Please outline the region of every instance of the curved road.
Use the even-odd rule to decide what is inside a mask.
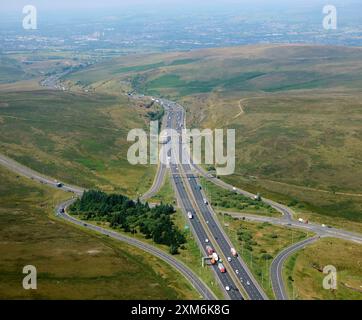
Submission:
[[[248,221],[257,222],[267,222],[271,224],[288,227],[298,228],[321,236],[337,238],[355,242],[362,245],[362,235],[348,231],[333,228],[325,227],[317,224],[311,223],[306,224],[295,220],[287,221],[283,218],[271,217],[240,213],[236,212],[223,211],[227,214],[235,218],[244,219]]]
[[[160,158],[162,157],[164,161],[159,163],[159,164],[153,185],[151,187],[140,199],[141,201],[145,201],[151,198],[157,194],[160,190],[164,181],[166,175],[167,169],[166,165],[163,163],[167,162],[165,161],[166,155],[162,154],[161,153]],[[171,124],[172,119],[171,119],[169,111],[165,108],[165,114],[162,120],[161,132],[167,128],[171,128]]]
[[[31,169],[26,167],[11,159],[4,155],[0,154],[0,165],[1,165],[18,174],[22,176],[39,182],[42,184],[49,186],[53,188],[57,188],[57,181],[51,178],[45,176]],[[73,193],[79,196],[82,195],[85,189],[79,187],[68,185],[63,185],[62,190]]]
[[[271,274],[271,278],[272,286],[275,296],[277,300],[288,300],[288,296],[286,290],[283,278],[283,267],[285,262],[290,256],[296,252],[317,241],[321,237],[315,237],[306,239],[287,248],[277,255],[273,261],[270,268]]]
[[[129,237],[123,235],[117,232],[106,229],[77,219],[73,217],[66,213],[66,208],[74,202],[74,199],[66,202],[60,205],[56,208],[56,212],[57,216],[71,223],[88,229],[104,235],[106,236],[123,242],[147,252],[159,258],[167,263],[179,271],[193,286],[199,293],[202,298],[208,300],[215,300],[216,298],[212,292],[202,280],[200,280],[198,276],[184,264],[176,259],[172,256],[157,248],[153,246],[136,239]]]

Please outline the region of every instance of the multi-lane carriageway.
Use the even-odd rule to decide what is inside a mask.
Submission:
[[[227,270],[227,273],[221,273],[216,265],[211,266],[224,289],[229,286],[230,291],[225,291],[229,298],[235,300],[242,300],[243,296],[237,287],[242,287],[250,299],[255,300],[261,300],[266,299],[266,295],[260,287],[240,257],[233,257],[230,251],[232,246],[230,241],[223,230],[210,206],[204,202],[205,197],[201,189],[197,178],[192,172],[190,163],[182,163],[179,159],[170,165],[173,183],[176,190],[178,199],[185,213],[191,212],[194,217],[190,222],[193,231],[203,252],[207,257],[206,246],[209,245],[216,251],[221,250],[220,255],[224,257],[231,257],[231,261],[223,260]],[[168,113],[167,120],[167,128],[176,130],[180,136],[184,121],[184,111],[175,104],[167,102],[163,104]],[[177,143],[178,151],[173,154],[178,154],[180,158],[189,159],[181,143]],[[172,158],[173,155],[169,152],[168,156]],[[208,238],[209,242],[204,241]]]

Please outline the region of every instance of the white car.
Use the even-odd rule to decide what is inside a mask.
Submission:
[[[250,282],[248,281],[247,280],[247,285],[250,286]]]
[[[228,286],[225,287],[226,291],[230,291],[230,287]]]
[[[209,243],[209,239],[205,239],[205,243]]]
[[[227,257],[228,262],[231,262],[233,260],[229,257]]]
[[[239,274],[239,270],[235,270],[235,273],[238,275]]]

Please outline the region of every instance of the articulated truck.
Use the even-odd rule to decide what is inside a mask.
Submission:
[[[233,248],[231,248],[231,252],[232,256],[237,257],[238,256],[237,251]]]

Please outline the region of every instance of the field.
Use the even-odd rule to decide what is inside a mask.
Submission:
[[[289,296],[295,299],[304,300],[316,299],[329,300],[358,300],[362,299],[362,249],[361,245],[337,239],[323,239],[312,245],[307,247],[290,258],[286,264],[285,275],[288,285]],[[323,268],[330,265],[334,266],[337,271],[337,289],[332,291],[323,289],[323,279],[327,275],[323,273]]]
[[[69,196],[59,191],[53,191],[45,187],[19,177],[0,168],[0,198],[1,202],[0,215],[0,250],[1,254],[0,269],[0,295],[2,299],[187,299],[193,299],[199,296],[183,277],[163,262],[139,250],[108,238],[84,231],[59,221],[52,217],[55,204]],[[22,287],[22,268],[26,265],[35,265],[38,272],[38,289],[34,291],[25,291]]]
[[[235,245],[236,249],[248,266],[269,297],[274,299],[274,294],[272,290],[269,271],[270,267],[272,261],[280,251],[296,242],[300,241],[310,235],[306,233],[290,228],[277,227],[267,223],[254,223],[242,221],[231,217],[227,215],[218,214],[219,219],[233,244]]]

